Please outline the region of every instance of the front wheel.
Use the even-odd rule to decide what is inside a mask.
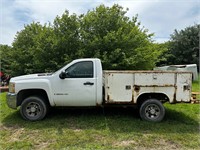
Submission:
[[[20,109],[20,112],[22,117],[27,120],[34,121],[41,120],[46,116],[47,112],[47,105],[42,98],[36,96],[32,96],[27,98],[22,102]]]
[[[162,121],[163,117],[164,119],[165,113],[165,109],[163,105],[159,100],[155,99],[148,99],[150,100],[145,100],[147,101],[143,102],[140,108],[140,117],[144,120],[152,122],[158,122]]]

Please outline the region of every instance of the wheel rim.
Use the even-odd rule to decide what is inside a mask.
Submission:
[[[41,112],[41,110],[42,110],[40,105],[38,103],[34,102],[29,102],[31,103],[27,103],[29,104],[27,105],[25,110],[28,117],[36,117],[40,116]]]
[[[145,109],[145,115],[147,118],[152,120],[153,119],[157,119],[160,115],[161,111],[159,106],[155,104],[152,104],[148,105]]]

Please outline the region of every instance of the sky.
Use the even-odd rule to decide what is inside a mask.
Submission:
[[[154,33],[153,41],[161,43],[169,40],[175,29],[179,30],[179,31],[195,24],[200,24],[200,0],[0,0],[0,44],[12,45],[17,32],[18,32],[24,29],[24,25],[27,25],[33,22],[39,22],[42,24],[50,22],[52,23],[56,16],[61,16],[65,10],[68,10],[70,14],[76,13],[78,15],[82,14],[86,14],[88,10],[92,10],[102,4],[106,6],[111,6],[115,4],[119,4],[121,6],[125,9],[128,8],[129,10],[126,15],[131,18],[137,14],[138,14],[138,19],[141,23],[141,26],[149,30],[149,33]]]

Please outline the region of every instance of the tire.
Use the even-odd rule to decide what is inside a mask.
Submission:
[[[145,101],[144,101],[141,106],[140,109],[140,116],[142,119],[143,120],[153,122],[158,122],[162,121],[165,115],[165,109],[163,105],[159,100],[155,99],[150,99]]]
[[[41,97],[36,96],[32,96],[27,98],[22,102],[20,109],[20,113],[21,115],[25,120],[34,121],[42,120],[46,115],[48,110],[48,106]]]

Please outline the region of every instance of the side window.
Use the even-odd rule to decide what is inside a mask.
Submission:
[[[91,61],[85,61],[83,62],[79,62],[74,64],[65,70],[66,73],[68,78],[93,78],[93,62]]]

